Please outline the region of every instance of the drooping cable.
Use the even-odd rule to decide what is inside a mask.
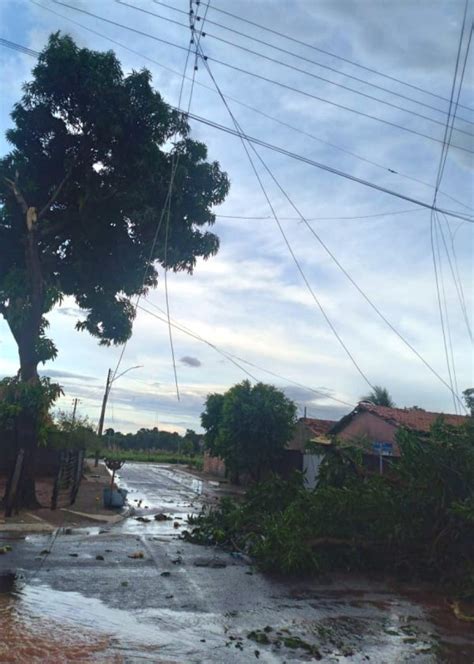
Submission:
[[[245,135],[230,108],[224,96],[220,92],[220,96],[231,118],[245,151],[253,172],[258,182],[259,186],[270,209],[277,226],[289,252],[306,287],[312,298],[320,311],[333,334],[358,372],[372,390],[374,387],[343,340],[329,317],[311,285],[301,265],[285,232],[253,160],[246,143]],[[219,92],[220,89],[213,75],[202,49],[200,49],[202,59],[211,79]]]
[[[266,163],[261,157],[255,147],[251,143],[251,147],[262,165],[268,173],[281,192],[298,215],[301,220],[305,224],[315,237],[326,252],[344,274],[377,314],[390,328],[398,337],[423,363],[433,374],[439,380],[449,389],[452,394],[454,399],[459,399],[457,392],[454,392],[454,386],[447,383],[414,347],[410,344],[381,311],[361,288],[348,272],[305,218],[276,178],[271,170]],[[206,61],[204,60],[210,75],[217,89],[220,89]],[[223,100],[234,120],[234,117],[224,98]],[[205,57],[201,48],[201,56]]]
[[[257,378],[251,374],[243,367],[238,363],[243,363],[267,374],[294,385],[309,391],[320,397],[328,399],[349,407],[353,408],[355,404],[340,399],[320,390],[315,389],[292,379],[263,367],[239,356],[224,350],[183,324],[173,321],[172,325],[177,329],[191,337],[207,345],[227,359],[231,360],[235,360],[234,364],[245,373],[251,377],[254,381],[258,382]],[[153,316],[167,324],[167,319],[147,310],[140,305],[140,309]],[[147,298],[145,298],[148,305],[166,315],[166,312]]]

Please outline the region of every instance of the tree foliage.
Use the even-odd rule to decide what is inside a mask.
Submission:
[[[372,391],[368,395],[360,397],[360,401],[365,401],[381,406],[390,407],[392,408],[396,406],[387,388],[377,385],[375,385]]]
[[[215,222],[211,207],[223,201],[228,190],[228,180],[216,162],[208,163],[206,145],[192,140],[185,119],[170,108],[151,86],[151,74],[145,70],[124,75],[114,52],[101,53],[78,47],[71,38],[58,33],[51,36],[33,71],[33,80],[24,86],[24,95],[12,112],[14,127],[6,133],[13,150],[0,161],[0,307],[14,334],[19,331],[31,296],[30,267],[26,264],[24,247],[27,228],[18,193],[35,212],[35,227],[42,281],[41,314],[45,314],[65,295],[72,296],[87,315],[77,328],[87,330],[104,344],[124,342],[130,335],[133,312],[129,298],[156,285],[158,275],[155,262],[174,270],[192,271],[198,257],[208,258],[217,252],[219,242],[215,235],[203,229]],[[150,249],[166,199],[170,179],[172,159],[178,157],[169,224],[162,223],[152,256]],[[54,356],[54,346],[45,339],[45,321],[43,317],[36,341],[36,357],[41,362]],[[177,136],[171,148],[164,146]]]
[[[201,423],[206,432],[205,443],[208,450],[214,455],[223,458],[229,473],[237,476],[241,473],[247,473],[255,480],[259,480],[263,469],[270,469],[275,461],[279,458],[285,445],[291,437],[296,420],[296,405],[274,386],[261,383],[252,386],[248,380],[230,388],[224,395],[212,394],[207,397],[204,411],[201,416]]]
[[[401,430],[397,437],[402,456],[392,466],[390,473],[381,476],[366,469],[357,449],[344,448],[341,454],[327,456],[318,486],[312,492],[304,488],[301,475],[288,482],[276,477],[250,490],[242,503],[224,500],[217,510],[205,513],[190,522],[195,526],[188,539],[202,543],[217,543],[239,548],[254,556],[263,569],[295,574],[328,570],[383,570],[391,574],[428,579],[454,585],[461,594],[474,597],[474,568],[472,556],[474,537],[474,424],[471,420],[461,427],[448,426],[441,418],[432,428],[430,438],[419,439],[414,433]]]

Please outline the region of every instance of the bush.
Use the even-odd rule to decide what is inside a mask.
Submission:
[[[194,526],[189,536],[192,541],[223,544],[251,554],[261,568],[268,571],[293,574],[331,570],[381,570],[405,576],[429,579],[458,585],[466,595],[474,594],[474,570],[472,560],[474,537],[474,450],[473,421],[462,427],[452,428],[440,421],[433,427],[429,438],[421,440],[411,433],[402,430],[398,435],[401,457],[386,477],[365,470],[357,450],[345,449],[331,454],[324,465],[318,487],[312,491],[304,489],[301,476],[297,474],[289,483],[274,477],[250,490],[241,505],[226,499],[216,511],[206,511],[189,522]]]

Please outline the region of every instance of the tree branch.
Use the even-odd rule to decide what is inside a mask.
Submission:
[[[66,173],[64,177],[56,188],[49,200],[41,210],[38,215],[38,222],[54,203],[59,195],[63,187],[71,175],[73,168],[72,166]]]
[[[29,207],[21,191],[18,186],[18,173],[17,173],[14,181],[7,178],[4,179],[9,185],[13,192],[17,201],[21,208],[24,214],[27,214]]]

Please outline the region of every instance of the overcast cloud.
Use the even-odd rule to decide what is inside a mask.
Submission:
[[[279,386],[312,416],[336,419],[350,409],[332,398],[353,404],[369,387],[351,363],[302,280],[251,169],[238,139],[191,121],[193,136],[209,145],[209,159],[218,160],[231,179],[231,193],[217,215],[266,217],[262,219],[217,218],[215,229],[221,240],[221,252],[207,262],[199,261],[193,276],[169,274],[169,292],[172,318],[222,351],[249,361],[233,363],[211,347],[179,331],[173,331],[181,400],[176,397],[167,326],[150,314],[140,310],[121,368],[144,365],[120,379],[112,390],[106,424],[127,431],[154,425],[173,430],[199,427],[199,414],[208,392],[222,392],[250,375]],[[246,133],[408,196],[431,203],[442,144],[386,123],[399,125],[442,141],[443,126],[234,48],[213,38],[217,35],[327,79],[443,122],[447,102],[215,12],[211,3],[208,18],[440,110],[434,110],[277,51],[207,23],[203,47],[207,55],[338,104],[386,120],[381,122],[232,70],[211,60],[210,67],[223,93],[306,133],[301,134],[230,100],[231,107]],[[448,381],[431,255],[429,211],[412,204],[258,147],[258,151],[331,252],[389,320],[444,380]],[[418,87],[449,98],[462,18],[464,0],[397,1],[371,0],[216,1],[215,5]],[[262,167],[258,169],[301,267],[335,329],[371,383],[386,385],[398,405],[453,412],[453,403],[449,391],[379,318],[330,258]],[[84,47],[116,51],[125,72],[148,66],[155,85],[169,103],[176,105],[181,78],[143,56],[177,72],[183,72],[185,52],[44,0],[38,3],[137,51],[136,55],[27,0],[3,0],[0,4],[2,37],[40,51],[53,30],[67,31]],[[72,397],[81,397],[81,411],[97,419],[108,367],[115,367],[121,349],[99,347],[93,339],[73,329],[80,312],[69,298],[50,317],[50,333],[59,347],[58,360],[44,368],[64,385],[66,395],[60,405],[68,408]],[[458,269],[471,325],[473,316],[473,225],[448,218],[442,220],[451,266],[441,242],[442,270],[458,391],[473,385],[472,349],[451,272]],[[190,39],[187,30],[110,0],[64,0],[70,4],[186,47]],[[472,153],[451,147],[437,201],[443,208],[472,214]],[[3,132],[10,125],[9,114],[35,61],[27,55],[1,48],[0,148],[8,151]],[[232,123],[203,66],[198,67],[191,111],[228,127]],[[0,322],[0,373],[13,375],[18,369],[16,350],[6,324]],[[472,124],[458,119],[452,143],[473,150]],[[473,56],[470,52],[460,103],[474,107]],[[147,0],[129,0],[133,4],[187,25],[187,18]],[[160,317],[165,304],[163,278],[143,306]],[[458,115],[473,122],[473,113],[460,106]],[[188,0],[176,0],[172,5],[187,12]],[[321,398],[311,390],[321,390],[328,395]],[[291,386],[291,380],[309,388]]]

